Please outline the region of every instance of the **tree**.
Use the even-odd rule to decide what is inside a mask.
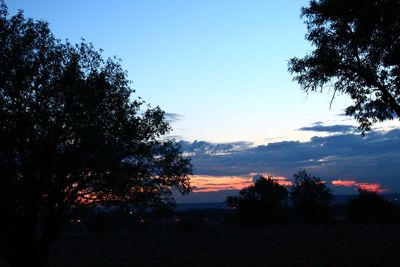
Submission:
[[[387,222],[394,221],[397,216],[396,212],[396,208],[393,203],[390,202],[376,192],[358,189],[358,196],[349,201],[348,205],[347,216],[347,220],[351,222],[362,223],[368,223]]]
[[[294,182],[291,188],[290,192],[290,196],[294,209],[298,211],[306,220],[311,221],[317,221],[326,219],[329,215],[329,206],[333,198],[331,191],[321,179],[311,175],[304,170],[300,170],[297,174],[294,175]]]
[[[0,210],[2,218],[0,222],[0,247],[11,266],[40,266],[45,264],[49,250],[62,224],[86,207],[97,205],[108,205],[119,206],[125,204],[137,209],[164,206],[172,207],[174,203],[172,196],[173,188],[186,195],[191,189],[188,176],[191,172],[190,158],[184,158],[177,143],[161,138],[171,130],[160,107],[143,109],[143,101],[133,99],[133,91],[118,59],[106,59],[90,44],[83,42],[75,45],[55,39],[46,22],[25,18],[22,11],[10,17],[3,1],[0,9]]]
[[[311,0],[309,6],[302,9],[302,17],[305,17],[308,31],[306,38],[314,47],[313,52],[300,59],[295,57],[289,60],[289,71],[294,74],[294,78],[306,92],[313,92],[329,88],[333,91],[332,102],[337,92],[349,95],[353,101],[352,105],[346,108],[346,115],[354,116],[358,120],[360,129],[364,132],[370,130],[372,125],[376,122],[400,118],[400,1],[393,0]]]
[[[246,188],[242,189],[237,197],[231,196],[227,198],[227,203],[229,206],[237,209],[239,220],[245,223],[255,224],[259,224],[272,221],[278,219],[284,209],[287,205],[288,192],[286,188],[274,180],[272,176],[265,177],[261,176],[254,184]]]

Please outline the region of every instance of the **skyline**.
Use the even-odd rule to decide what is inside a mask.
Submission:
[[[222,152],[226,154],[193,155],[194,171],[194,183],[202,188],[201,179],[208,177],[231,177],[232,185],[244,178],[244,185],[251,181],[253,173],[264,173],[288,179],[302,166],[309,166],[300,162],[287,161],[289,150],[279,160],[271,159],[270,150],[279,155],[273,148],[285,144],[298,151],[318,140],[332,141],[332,151],[326,151],[314,160],[325,160],[325,165],[313,170],[315,175],[329,176],[330,181],[347,181],[352,184],[380,184],[385,192],[399,192],[399,179],[395,179],[400,165],[392,165],[390,179],[379,171],[389,159],[396,163],[400,153],[394,148],[399,135],[393,135],[400,125],[398,120],[378,124],[368,136],[386,145],[385,135],[392,135],[395,145],[385,147],[385,151],[376,150],[373,143],[366,155],[382,153],[379,157],[369,159],[368,164],[361,164],[356,160],[348,162],[349,155],[343,152],[338,139],[347,137],[354,143],[363,144],[366,139],[353,127],[358,125],[353,118],[342,116],[344,108],[350,103],[348,96],[338,96],[329,107],[332,96],[328,93],[308,95],[300,90],[287,70],[287,63],[290,57],[306,55],[313,47],[303,39],[307,29],[300,17],[300,8],[309,1],[290,2],[253,1],[249,3],[242,1],[121,1],[115,4],[110,4],[103,1],[71,1],[66,2],[17,0],[7,3],[11,15],[21,8],[27,17],[46,20],[57,38],[75,43],[84,38],[107,56],[120,58],[136,91],[135,95],[153,106],[159,106],[165,111],[173,129],[169,137],[185,141],[190,147],[196,140],[213,146],[235,144],[240,145],[237,151]],[[267,152],[250,159],[259,163],[249,167],[243,164],[249,155],[265,148]],[[213,165],[226,171],[212,172]],[[230,171],[229,166],[236,164],[236,171]],[[352,148],[361,155],[365,152]],[[331,156],[341,153],[336,159]],[[210,184],[210,178],[204,181]],[[233,189],[226,185],[227,190]]]

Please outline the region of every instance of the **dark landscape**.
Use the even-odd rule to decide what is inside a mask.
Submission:
[[[155,0],[97,1],[81,0],[55,1],[0,0],[0,267],[107,267],[294,266],[400,266],[400,0],[304,0],[294,1],[236,0]]]
[[[48,266],[70,267],[75,266],[88,266],[92,267],[103,266],[254,266],[398,266],[400,262],[400,223],[394,224],[352,225],[340,221],[327,224],[298,224],[287,222],[282,225],[275,224],[256,227],[245,227],[229,224],[229,219],[233,214],[224,210],[188,210],[176,214],[169,224],[153,226],[147,225],[133,227],[126,225],[122,227],[114,224],[105,237],[99,232],[97,237],[90,234],[85,226],[77,224],[69,224],[54,247],[50,255]],[[178,217],[180,221],[174,221]]]

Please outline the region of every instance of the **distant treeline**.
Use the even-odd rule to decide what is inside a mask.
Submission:
[[[304,170],[300,170],[294,177],[294,184],[288,189],[278,183],[272,176],[266,177],[261,176],[254,184],[241,190],[238,196],[229,196],[227,199],[227,205],[235,210],[236,219],[239,223],[248,224],[261,224],[286,221],[289,222],[325,222],[334,221],[339,219],[352,223],[383,223],[398,222],[400,217],[398,209],[393,201],[387,199],[376,192],[358,189],[358,195],[349,198],[344,205],[334,204],[334,197],[324,181],[317,177],[311,175]]]

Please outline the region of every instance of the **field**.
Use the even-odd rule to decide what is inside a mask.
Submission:
[[[117,230],[110,231],[107,236],[93,238],[84,231],[77,231],[73,233],[65,234],[56,243],[50,257],[49,266],[71,267],[126,266],[269,266],[400,266],[400,225],[383,225],[355,226],[340,224],[322,225],[290,224],[247,228],[235,226],[217,229],[209,227],[199,228],[171,227],[130,231],[123,227]]]
[[[75,221],[66,225],[51,252],[47,267],[86,267],[171,266],[186,266],[190,267],[205,266],[369,266],[400,266],[400,223],[359,225],[351,225],[339,219],[326,224],[310,224],[290,221],[262,226],[247,227],[235,223],[229,211],[216,209],[205,211],[184,211],[176,214],[168,220],[162,220],[157,223],[132,219],[132,215],[101,216],[91,221]],[[0,267],[7,266],[0,257]]]

